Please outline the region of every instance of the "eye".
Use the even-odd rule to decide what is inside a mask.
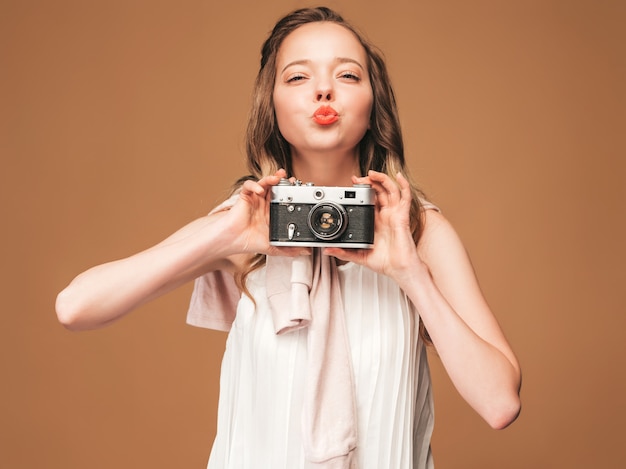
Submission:
[[[355,73],[348,71],[344,72],[342,72],[339,76],[339,78],[350,81],[358,82],[362,80],[361,79],[360,76]]]
[[[306,76],[302,74],[298,73],[299,74],[294,74],[287,77],[286,80],[287,83],[293,83],[302,81],[306,79]]]

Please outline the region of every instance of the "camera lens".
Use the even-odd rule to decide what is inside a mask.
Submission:
[[[308,220],[308,224],[310,229],[316,237],[325,240],[332,240],[341,236],[347,227],[347,214],[345,210],[342,206],[332,203],[327,202],[318,204],[313,207],[309,213]]]

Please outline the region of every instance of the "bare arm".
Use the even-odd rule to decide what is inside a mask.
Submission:
[[[453,228],[441,214],[429,210],[426,215],[426,227],[418,249],[418,255],[412,267],[399,277],[400,285],[419,311],[420,316],[454,385],[467,402],[494,428],[504,428],[516,419],[520,409],[519,395],[521,376],[519,364],[501,329],[482,294],[467,253]]]
[[[481,292],[468,256],[454,229],[442,215],[433,211],[427,211],[424,231],[418,247],[414,244],[409,226],[410,189],[407,181],[399,175],[398,185],[381,173],[370,172],[369,176],[355,181],[371,183],[377,193],[377,205],[375,243],[374,249],[354,251],[327,249],[328,254],[363,264],[394,279],[413,302],[454,385],[467,402],[494,428],[504,428],[517,418],[520,407],[519,393],[521,376],[519,364]]]
[[[56,308],[59,320],[69,329],[76,330],[99,328],[116,320],[143,304],[176,288],[206,271],[228,267],[228,255],[226,243],[220,240],[221,233],[215,229],[221,213],[195,220],[167,239],[155,246],[126,258],[96,266],[78,275],[57,297]]]
[[[141,305],[170,291],[208,271],[219,269],[233,270],[237,268],[235,259],[255,252],[288,255],[299,255],[299,250],[283,248],[279,250],[269,246],[267,230],[267,198],[271,185],[276,184],[284,173],[280,172],[258,182],[248,181],[244,184],[238,200],[231,210],[217,213],[200,218],[187,225],[157,245],[129,257],[94,267],[77,276],[57,297],[56,306],[57,315],[61,323],[71,330],[82,330],[102,327],[120,318]]]

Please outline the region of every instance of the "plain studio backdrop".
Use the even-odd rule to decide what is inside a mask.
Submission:
[[[55,295],[79,272],[95,264],[125,256],[152,245],[223,199],[230,184],[244,172],[244,129],[262,41],[280,15],[311,2],[286,1],[4,0],[0,2],[0,131],[2,224],[1,263],[3,309],[0,318],[0,468],[203,468],[215,433],[219,370],[226,335],[184,325],[191,284],[148,305],[109,328],[73,334],[58,324],[54,311]],[[624,464],[625,371],[625,154],[626,12],[622,1],[493,0],[328,1],[384,51],[396,89],[411,172],[460,232],[471,255],[485,293],[521,361],[524,373],[522,417],[502,433],[489,429],[455,393],[435,353],[431,353],[436,399],[435,460],[438,468],[619,468]]]

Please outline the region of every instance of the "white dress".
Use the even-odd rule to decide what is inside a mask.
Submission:
[[[419,318],[408,298],[391,279],[356,264],[350,263],[338,267],[355,378],[358,420],[358,436],[357,457],[359,469],[424,469],[433,467],[430,445],[434,416],[430,377],[425,347],[419,335]],[[238,303],[236,316],[228,336],[221,373],[217,434],[208,465],[208,469],[307,469],[301,442],[301,411],[303,403],[307,347],[306,328],[282,335],[275,334],[265,289],[265,267],[249,274],[248,287],[256,302],[244,295]]]

